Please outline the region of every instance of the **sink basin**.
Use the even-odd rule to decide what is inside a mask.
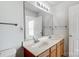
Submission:
[[[38,48],[47,47],[47,44],[48,46],[50,42],[51,44],[52,40],[56,40],[57,36],[55,35],[51,35],[42,39],[37,43],[36,43],[30,47],[33,48]]]
[[[48,44],[54,43],[57,39],[59,36],[55,35],[49,35],[51,36],[47,36],[37,39],[40,41],[36,43],[33,42],[35,41],[31,40],[24,42],[23,46],[30,48],[29,49],[37,51],[40,50],[41,47],[41,49],[46,47],[50,45]],[[54,41],[54,42],[53,43],[53,41]]]
[[[48,42],[44,41],[42,42],[36,43],[36,44],[31,47],[33,48],[37,48],[46,47],[48,44]]]

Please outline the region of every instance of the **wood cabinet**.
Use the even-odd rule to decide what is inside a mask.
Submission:
[[[61,48],[60,43],[61,42],[57,43],[57,57],[60,57],[61,55]]]
[[[59,57],[64,56],[64,39],[62,40],[50,48],[48,48],[50,49],[46,51],[39,56],[40,57]],[[48,51],[48,52],[47,53],[47,51]]]
[[[43,52],[39,55],[36,57],[59,57],[64,56],[64,39],[62,40],[53,46],[51,47],[47,50]],[[34,55],[24,49],[24,56],[28,55],[30,58],[31,56],[34,57]]]
[[[40,54],[38,57],[49,57],[49,48],[48,50]]]
[[[61,56],[64,56],[64,44],[65,43],[61,44]]]
[[[55,44],[52,48],[51,46],[50,57],[56,57],[56,53],[57,53],[56,49],[56,45]]]
[[[58,43],[57,44],[57,57],[65,56],[64,55],[64,40],[62,40]]]
[[[35,57],[32,53],[25,48],[24,49],[24,57]]]

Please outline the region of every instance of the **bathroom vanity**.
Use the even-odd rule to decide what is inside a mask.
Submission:
[[[51,40],[50,38],[49,40],[47,36],[43,36],[45,37],[39,39],[40,41],[40,42],[33,44],[35,43],[30,44],[29,42],[25,42],[23,43],[24,49],[24,56],[27,57],[59,57],[64,56],[64,38],[60,36],[59,37],[55,36],[52,36]]]

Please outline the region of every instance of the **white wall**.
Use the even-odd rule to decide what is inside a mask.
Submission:
[[[51,12],[55,12],[52,14],[54,15],[53,18],[53,27],[54,31],[53,29],[54,34],[61,34],[65,36],[65,42],[64,40],[65,44],[65,56],[68,56],[68,27],[64,27],[67,26],[68,26],[68,9],[66,5],[65,4],[62,4],[55,6],[54,10]]]
[[[18,24],[18,26],[6,25],[1,25],[0,23],[0,49],[1,51],[9,48],[9,49],[12,48],[16,48],[14,49],[18,50],[19,47],[20,49],[23,39],[24,41],[24,30],[21,30],[22,27],[24,29],[23,21],[24,23],[23,16],[23,2],[19,2],[15,1],[14,3],[14,1],[10,2],[12,1],[5,2],[7,1],[2,2],[4,1],[0,1],[0,22],[9,23],[14,23]],[[3,56],[5,56],[4,54]],[[11,51],[11,53],[12,53],[12,52]],[[17,52],[17,53],[18,53],[19,52]]]
[[[43,35],[52,35],[53,33],[53,15],[46,13],[42,15],[43,17]]]
[[[25,13],[26,17],[27,16],[37,17],[38,15],[38,13],[34,11],[33,11],[30,9],[26,8]]]
[[[67,26],[67,8],[66,7],[62,5],[58,5],[57,7],[56,5],[55,13],[54,22],[54,26]],[[55,21],[56,21],[56,22],[55,23]]]

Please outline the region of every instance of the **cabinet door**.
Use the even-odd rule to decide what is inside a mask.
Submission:
[[[57,57],[60,57],[61,55],[61,50],[60,41],[57,45]]]
[[[38,56],[39,57],[49,57],[49,50],[46,51]]]
[[[51,52],[51,57],[56,57],[56,49]]]
[[[61,56],[64,56],[64,44],[65,43],[61,44]]]
[[[56,45],[52,47],[51,50],[51,57],[56,57],[56,53],[57,53],[56,49]]]

